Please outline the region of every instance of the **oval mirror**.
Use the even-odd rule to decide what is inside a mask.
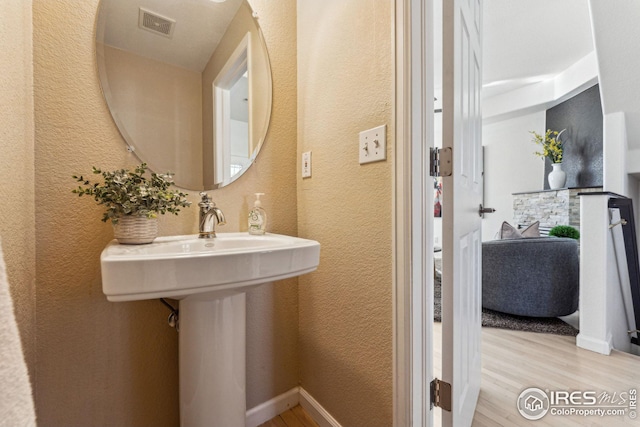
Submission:
[[[129,149],[157,172],[174,172],[175,184],[185,189],[206,190],[228,185],[244,173],[254,161],[266,136],[271,113],[272,85],[270,66],[265,42],[254,13],[246,0],[138,0],[101,0],[97,17],[96,44],[98,72],[104,96],[112,116]]]

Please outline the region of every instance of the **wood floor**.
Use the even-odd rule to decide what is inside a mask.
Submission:
[[[588,391],[620,393],[635,387],[640,393],[640,357],[615,351],[609,357],[579,348],[575,345],[575,338],[562,336],[489,328],[483,328],[482,339],[483,364],[481,390],[472,427],[517,427],[524,426],[547,427],[552,426],[563,427],[586,426],[595,427],[640,426],[640,418],[633,420],[627,416],[583,417],[578,416],[568,417],[548,414],[539,421],[529,421],[522,417],[516,407],[518,395],[526,388],[535,387],[546,390]],[[260,427],[319,427],[300,406],[296,407],[261,425]],[[440,376],[441,368],[440,363],[441,358],[440,345],[434,345],[434,375]],[[434,343],[441,343],[441,323],[434,323]],[[440,410],[436,408],[434,426],[441,426]],[[640,401],[637,412],[640,417]]]
[[[575,338],[571,337],[489,328],[483,328],[482,339],[482,353],[483,361],[481,391],[472,427],[560,426],[565,427],[580,426],[603,427],[628,426],[640,426],[640,418],[633,420],[626,416],[584,417],[578,416],[568,417],[548,414],[539,421],[528,421],[521,416],[516,407],[518,395],[526,388],[537,387],[543,390],[593,391],[619,394],[632,388],[640,389],[640,357],[615,351],[609,357],[579,348],[575,344]],[[439,376],[441,355],[438,348],[434,355],[434,373]],[[441,339],[441,324],[437,322],[434,326],[435,341],[439,343]],[[437,418],[435,426],[441,425]],[[436,418],[440,415],[437,409]]]
[[[257,427],[319,427],[304,410],[300,405],[299,405],[262,424]]]

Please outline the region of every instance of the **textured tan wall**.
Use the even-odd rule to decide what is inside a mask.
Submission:
[[[368,0],[330,1],[298,0],[298,152],[312,151],[312,178],[298,181],[298,224],[300,236],[315,239],[322,245],[319,271],[299,278],[301,385],[315,398],[344,426],[392,426],[392,187],[393,119],[393,1]],[[358,164],[358,132],[387,123],[387,161],[362,166]]]
[[[0,38],[2,46],[0,50],[0,201],[0,238],[3,249],[17,320],[21,334],[23,349],[33,382],[35,347],[35,234],[33,229],[35,221],[34,190],[34,133],[31,1],[11,2],[0,2],[0,15],[4,23],[0,26]]]
[[[246,231],[248,212],[255,198],[252,193],[261,192],[267,193],[262,198],[268,217],[267,231],[282,234],[297,235],[296,168],[296,100],[297,96],[296,75],[296,0],[249,0],[253,10],[257,12],[268,50],[272,69],[273,87],[273,106],[271,120],[266,139],[255,164],[242,176],[230,186],[210,192],[217,204],[225,212],[227,223],[220,231]],[[299,374],[298,363],[298,295],[297,278],[269,285],[264,285],[247,293],[247,408],[251,408],[298,385]]]
[[[101,292],[99,253],[112,237],[111,226],[100,222],[101,209],[85,198],[79,199],[69,191],[74,186],[71,174],[89,172],[92,164],[109,170],[133,165],[138,161],[127,152],[100,93],[94,56],[94,24],[98,0],[35,0],[33,5],[35,109],[35,148],[37,291],[36,300],[37,354],[36,406],[40,426],[178,426],[177,338],[174,330],[166,326],[167,310],[157,301],[109,303]],[[212,192],[214,199],[226,214],[229,224],[219,231],[245,230],[250,193],[261,191],[268,193],[263,204],[270,214],[269,231],[296,234],[295,163],[296,134],[295,29],[295,1],[258,2],[254,7],[264,18],[263,26],[274,70],[274,113],[269,136],[255,166],[231,187]],[[256,289],[248,295],[247,404],[251,407],[297,385],[297,292],[295,279]],[[196,233],[197,209],[190,208],[178,217],[165,217],[161,222],[160,234]],[[191,200],[198,201],[193,192]]]
[[[106,45],[101,45],[97,48],[99,57],[103,55],[104,73],[108,80],[108,85],[103,85],[103,89],[109,94],[111,104],[118,113],[117,117],[137,152],[155,170],[163,172],[170,171],[176,173],[176,180],[184,187],[197,190],[202,188],[202,82],[200,73],[170,64],[158,61]]]
[[[95,64],[94,29],[97,1],[70,0],[60,1],[35,0],[33,5],[36,148],[35,153],[36,184],[37,288],[36,304],[37,350],[36,409],[40,425],[49,426],[151,425],[178,426],[177,340],[175,331],[166,326],[166,311],[159,302],[109,303],[102,293],[99,260],[100,251],[112,237],[111,226],[100,222],[101,209],[86,198],[81,199],[70,193],[73,183],[70,174],[90,173],[92,164],[109,170],[134,165],[137,161],[127,150],[112,121],[101,93]],[[171,221],[173,230],[186,232],[193,231],[194,211]]]

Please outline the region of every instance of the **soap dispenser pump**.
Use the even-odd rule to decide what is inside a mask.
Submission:
[[[248,230],[249,234],[256,235],[262,235],[266,233],[267,216],[266,211],[262,208],[262,204],[259,197],[264,195],[264,193],[255,193],[256,199],[254,203],[254,207],[250,210],[248,218]]]

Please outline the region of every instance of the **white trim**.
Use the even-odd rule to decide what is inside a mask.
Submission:
[[[432,348],[433,318],[433,277],[432,273],[433,253],[433,208],[431,179],[429,175],[429,148],[434,146],[434,134],[433,111],[434,107],[433,58],[434,45],[433,22],[433,0],[396,0],[396,95],[395,100],[396,122],[396,144],[394,181],[394,256],[393,315],[394,423],[394,427],[430,427],[433,423],[433,412],[430,406],[430,394],[429,385],[433,376],[433,352]]]
[[[316,423],[321,427],[341,427],[341,425],[332,417],[330,413],[317,402],[307,391],[300,387],[299,390],[300,404]]]
[[[610,355],[613,346],[609,334],[609,340],[607,341],[602,340],[587,336],[583,333],[579,333],[576,338],[576,345],[581,348],[585,349],[605,355]]]
[[[300,387],[295,387],[290,390],[250,409],[246,413],[246,427],[256,427],[275,417],[299,404],[300,396]]]
[[[314,421],[321,427],[342,427],[321,404],[315,400],[308,392],[301,387],[294,387],[288,391],[252,408],[246,412],[246,418],[245,427],[256,427],[300,404]]]
[[[227,185],[237,179],[239,175],[230,176],[231,157],[229,143],[231,137],[230,122],[230,91],[233,86],[246,72],[251,73],[251,33],[247,32],[216,77],[212,84],[214,110],[213,114],[214,132],[214,164],[214,184],[222,186]],[[253,97],[249,97],[249,137],[248,146],[252,147],[251,140],[253,122],[251,118],[253,109],[252,105]],[[249,77],[249,94],[252,89],[251,80]]]
[[[406,116],[410,111],[410,92],[407,82],[410,78],[410,64],[406,50],[410,42],[410,31],[409,20],[410,0],[397,0],[395,14],[395,96],[394,100],[395,120],[394,186],[393,191],[394,208],[392,213],[393,233],[393,259],[394,271],[392,292],[393,306],[393,422],[395,427],[408,426],[411,417],[410,332],[410,291],[407,278],[410,277],[410,246],[410,220],[407,216],[406,204],[410,204],[410,194],[407,194],[405,165],[406,139],[410,134],[410,122]]]

